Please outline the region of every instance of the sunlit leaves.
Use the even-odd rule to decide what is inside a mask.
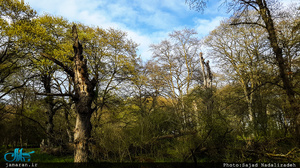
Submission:
[[[0,14],[3,19],[3,17],[7,19],[8,19],[9,22],[14,22],[12,23],[19,22],[22,20],[28,20],[32,19],[32,17],[36,15],[36,12],[27,5],[17,0],[1,0],[0,9]]]
[[[13,74],[17,73],[20,68],[27,66],[29,62],[25,59],[30,53],[30,47],[28,47],[28,41],[35,38],[30,35],[32,30],[33,20],[36,16],[36,12],[26,5],[18,1],[5,0],[1,0],[0,3],[0,40],[0,93],[1,91],[0,98],[17,87],[21,86],[23,85],[19,83],[15,83],[10,80],[8,80]]]
[[[126,33],[119,30],[111,29],[106,30],[98,27],[90,27],[79,24],[79,36],[82,43],[84,47],[84,53],[87,59],[91,74],[93,77],[98,78],[99,82],[105,82],[102,85],[111,87],[111,85],[115,85],[130,78],[134,75],[135,71],[135,67],[137,59],[136,51],[138,46],[135,43],[128,39]],[[112,82],[117,80],[117,83]]]

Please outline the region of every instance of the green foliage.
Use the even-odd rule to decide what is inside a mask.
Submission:
[[[137,44],[128,38],[125,31],[92,27],[77,22],[79,40],[83,45],[83,55],[87,62],[89,78],[96,81],[92,106],[94,111],[91,121],[93,127],[90,141],[90,159],[97,162],[193,162],[255,162],[292,161],[299,162],[299,147],[294,135],[295,127],[292,122],[296,118],[293,114],[282,84],[268,38],[266,30],[256,25],[229,25],[236,17],[221,23],[203,42],[209,47],[211,59],[218,60],[224,71],[214,75],[212,87],[203,86],[205,76],[199,63],[199,41],[194,30],[185,29],[171,33],[170,38],[152,46],[153,60],[143,63],[137,55]],[[74,114],[74,98],[56,96],[63,93],[66,95],[74,92],[74,84],[64,69],[71,69],[73,56],[71,26],[74,24],[63,18],[45,14],[39,17],[34,10],[19,1],[1,0],[0,35],[0,137],[1,152],[13,147],[38,145],[49,137],[56,139],[56,147],[62,149],[72,144],[76,114]],[[299,92],[299,33],[298,28],[299,16],[293,14],[290,20],[283,17],[277,20],[278,37],[284,44],[283,48],[290,79],[295,93]],[[36,162],[73,162],[73,156],[54,156],[35,148],[36,154],[31,157]],[[50,120],[54,124],[52,137],[46,133]],[[48,119],[49,109],[54,111],[53,121]],[[64,65],[59,67],[54,64],[53,60]],[[248,11],[250,16],[255,16],[256,12]],[[299,95],[295,94],[295,101],[299,102]],[[50,94],[45,97],[36,92]],[[249,17],[242,14],[240,20]],[[53,59],[45,58],[44,53]],[[207,62],[204,68],[210,68]]]

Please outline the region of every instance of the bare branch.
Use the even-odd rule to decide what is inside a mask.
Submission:
[[[7,95],[8,94],[12,91],[16,89],[24,87],[29,80],[37,76],[38,75],[34,75],[26,79],[26,81],[22,84],[18,86],[16,86],[12,88],[7,91],[2,95],[0,95],[0,99]]]
[[[73,78],[74,76],[74,72],[67,66],[60,61],[52,57],[47,54],[43,53],[41,53],[42,56],[52,61],[58,65],[62,68],[63,68],[65,72]]]
[[[61,93],[57,94],[53,93],[34,93],[37,95],[51,96],[68,96],[73,97],[74,95],[66,93]]]
[[[241,0],[243,3],[250,6],[257,11],[259,11],[257,7],[254,5],[252,5],[257,3],[255,1],[251,1]]]
[[[197,12],[201,12],[199,11],[203,12],[206,7],[208,0],[186,0],[185,2],[189,5],[190,9],[193,9],[197,11]]]
[[[256,22],[239,22],[235,23],[230,23],[230,25],[243,25],[241,24],[250,25],[256,25],[260,26],[264,28],[266,28],[266,26]]]
[[[19,88],[21,88],[27,83],[23,83],[23,84],[12,88],[7,91],[7,92],[0,96],[0,98],[2,98],[8,94],[12,91]]]

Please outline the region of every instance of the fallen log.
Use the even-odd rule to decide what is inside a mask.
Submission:
[[[293,156],[292,155],[298,152],[300,152],[300,150],[295,147],[296,148],[294,148],[286,154],[279,154],[269,153],[265,153],[266,156],[280,159],[281,158],[291,159]]]
[[[246,152],[251,153],[259,154],[266,157],[277,160],[285,160],[285,159],[289,160],[293,159],[293,155],[298,152],[300,152],[300,149],[299,149],[296,147],[294,148],[287,153],[286,154],[282,154],[268,153],[263,152],[254,150],[246,150]]]

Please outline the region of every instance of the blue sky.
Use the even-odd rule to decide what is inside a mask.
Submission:
[[[189,9],[188,5],[185,4],[185,0],[25,0],[25,3],[27,3],[40,14],[46,13],[57,16],[62,16],[70,21],[80,22],[86,24],[86,25],[97,26],[104,28],[110,28],[110,27],[127,32],[129,38],[139,44],[139,49],[138,53],[142,58],[144,60],[149,60],[151,57],[151,53],[149,50],[149,44],[158,43],[163,39],[167,38],[168,34],[175,30],[179,30],[185,28],[192,28],[196,30],[201,38],[209,34],[209,32],[219,25],[220,21],[230,16],[230,13],[226,13],[225,7],[221,8],[219,0],[210,0],[204,12],[200,13]],[[296,0],[284,0],[288,2]]]

